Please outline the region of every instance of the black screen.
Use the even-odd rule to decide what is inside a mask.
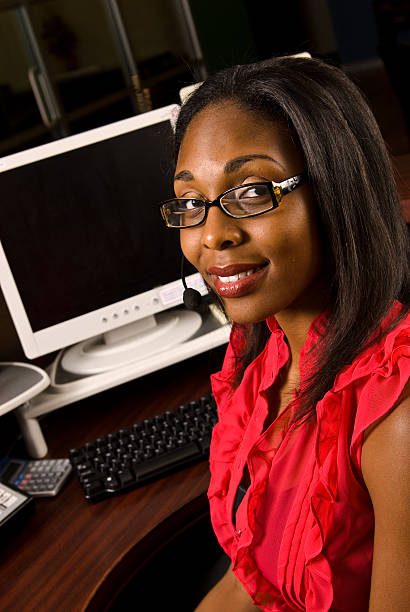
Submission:
[[[11,170],[0,174],[0,237],[33,331],[42,329],[130,297],[180,277],[180,252],[178,232],[165,228],[159,213],[159,202],[172,196],[169,150],[171,131],[170,123],[166,121]]]

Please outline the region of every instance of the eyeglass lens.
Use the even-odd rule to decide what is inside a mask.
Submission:
[[[259,213],[269,209],[272,205],[271,193],[266,185],[251,185],[253,186],[248,186],[237,188],[229,192],[221,198],[221,204],[223,208],[232,215],[240,217]]]

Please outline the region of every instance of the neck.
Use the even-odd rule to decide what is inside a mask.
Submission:
[[[300,310],[288,309],[278,313],[274,316],[283,331],[287,341],[289,349],[289,359],[287,369],[287,380],[294,387],[298,387],[300,383],[300,377],[299,362],[301,349],[306,341],[309,329],[314,319],[323,312],[325,306],[318,306],[307,309]]]
[[[265,426],[266,427],[287,407],[294,397],[294,391],[300,389],[300,374],[299,361],[301,349],[307,338],[308,331],[313,321],[322,311],[322,309],[316,309],[308,310],[304,309],[303,311],[292,311],[291,314],[288,310],[275,314],[276,320],[285,334],[289,350],[289,358],[287,362],[281,369],[275,384],[269,391],[269,413]]]
[[[299,377],[299,360],[300,352],[306,340],[309,329],[314,319],[324,311],[329,304],[329,292],[328,288],[329,284],[324,276],[318,279],[308,290],[307,292],[287,308],[277,313],[275,317],[283,331],[287,340],[289,348],[290,356],[289,362],[291,371],[296,370]]]
[[[300,351],[307,338],[308,331],[313,321],[322,311],[322,309],[318,309],[300,312],[294,312],[284,311],[276,314],[275,317],[286,337],[288,342],[289,348],[293,358],[299,357]]]

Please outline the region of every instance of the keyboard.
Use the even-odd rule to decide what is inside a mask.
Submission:
[[[72,449],[68,455],[74,472],[77,476],[87,501],[96,502],[153,481],[187,466],[208,458],[212,430],[217,421],[216,405],[212,395],[207,395],[171,410],[107,435],[87,443],[82,447]]]

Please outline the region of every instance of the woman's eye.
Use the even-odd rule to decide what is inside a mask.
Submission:
[[[187,210],[191,210],[198,209],[199,206],[201,206],[200,202],[196,199],[190,199],[185,201],[185,207]]]
[[[195,199],[185,199],[180,201],[180,213],[187,219],[194,219],[203,214],[203,204],[201,200]]]
[[[267,190],[265,186],[259,185],[260,186],[256,185],[257,186],[252,186],[240,192],[240,199],[246,198],[250,199],[251,198],[257,198],[266,195]]]

